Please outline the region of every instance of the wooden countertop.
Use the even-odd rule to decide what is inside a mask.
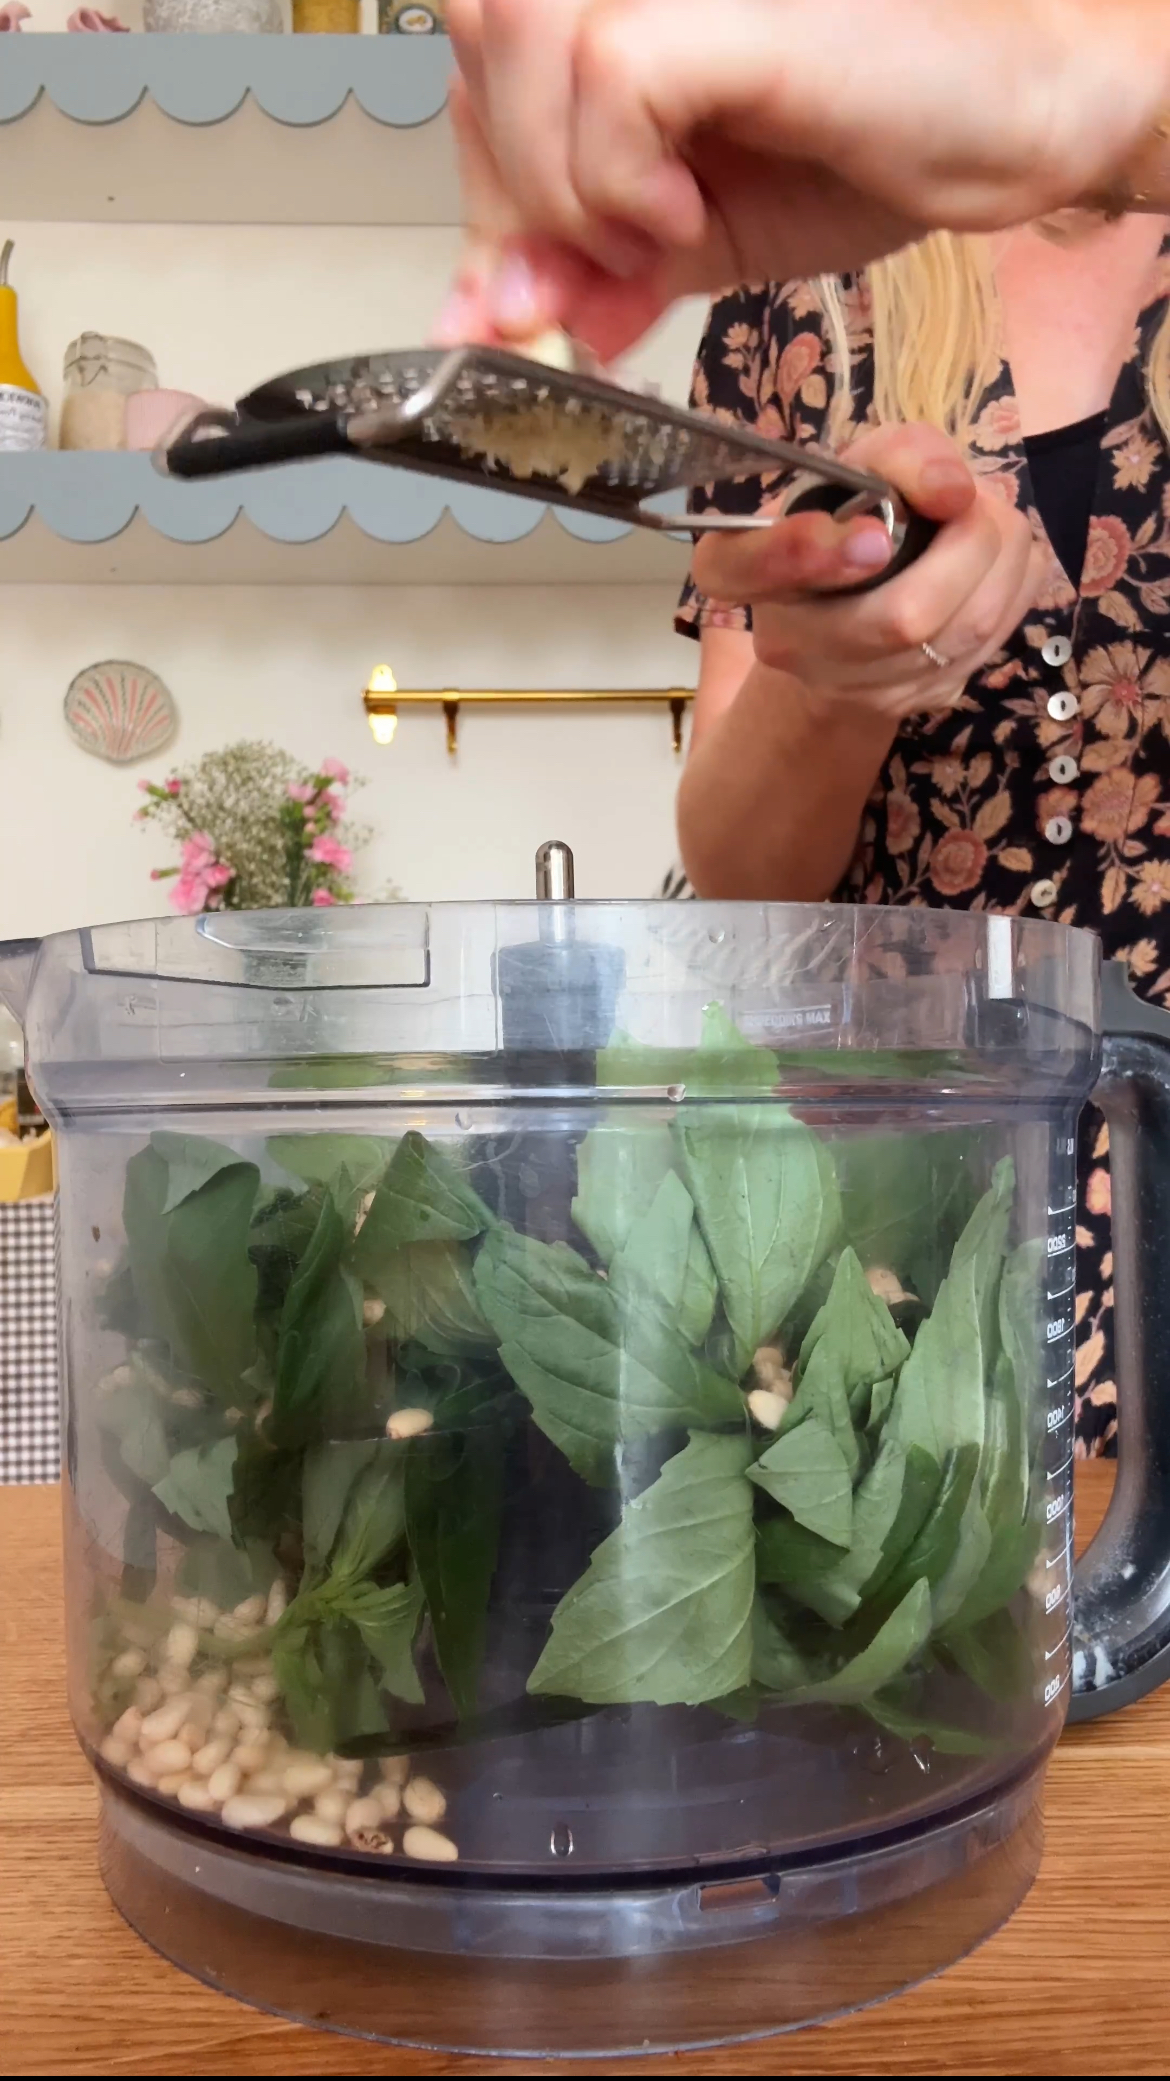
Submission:
[[[610,2065],[457,2059],[402,2051],[290,2025],[211,1992],[163,1962],[120,1920],[99,1882],[95,1854],[96,1793],[67,1719],[64,1691],[58,1492],[0,1488],[0,2072],[10,2075],[451,2075],[543,2072],[665,2074],[1169,2074],[1170,2061],[1170,1686],[1120,1715],[1066,1735],[1049,1770],[1047,1846],[1040,1880],[1006,1929],[945,1975],[864,2014],[744,2048]],[[1112,1467],[1096,1461],[1078,1471],[1079,1531],[1086,1536],[1099,1521],[1112,1483]]]

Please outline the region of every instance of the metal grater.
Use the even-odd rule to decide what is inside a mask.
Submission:
[[[470,346],[449,350],[403,350],[326,363],[272,380],[241,400],[234,413],[203,411],[185,425],[155,459],[160,469],[179,477],[211,476],[319,455],[341,453],[501,490],[661,531],[700,532],[770,526],[777,512],[680,514],[646,506],[648,500],[736,479],[762,478],[770,491],[786,489],[783,510],[815,504],[845,517],[871,512],[886,524],[902,564],[921,551],[916,531],[934,529],[910,513],[889,482],[815,450],[760,435],[631,391],[591,373],[563,371],[500,349]],[[577,455],[575,475],[507,463],[483,432],[487,421],[506,449],[548,432],[550,456]]]

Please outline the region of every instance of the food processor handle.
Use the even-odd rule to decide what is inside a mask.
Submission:
[[[1103,979],[1103,1069],[1093,1098],[1108,1123],[1110,1142],[1118,1411],[1118,1475],[1105,1521],[1074,1573],[1072,1722],[1085,1721],[1132,1703],[1170,1678],[1170,1136],[1170,1014],[1135,997],[1123,962],[1106,962]]]
[[[0,1000],[23,1027],[33,973],[41,944],[40,939],[23,939],[0,943]]]

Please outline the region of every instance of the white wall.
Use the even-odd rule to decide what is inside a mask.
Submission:
[[[0,936],[34,933],[161,908],[148,868],[167,858],[161,834],[134,829],[135,779],[242,736],[267,736],[308,760],[332,751],[372,779],[358,807],[379,832],[359,879],[368,894],[393,880],[412,897],[528,894],[535,845],[555,835],[575,846],[583,895],[650,894],[673,855],[672,808],[678,768],[661,711],[464,712],[458,763],[448,761],[437,715],[404,716],[392,750],[373,747],[359,702],[372,663],[388,658],[403,685],[669,686],[694,679],[695,648],[671,632],[671,589],[585,585],[556,588],[0,588]],[[57,405],[64,348],[81,329],[113,330],[152,347],[162,383],[225,399],[301,360],[424,339],[459,244],[456,230],[61,225],[11,223],[25,358]],[[79,668],[108,656],[128,657],[158,670],[177,698],[183,722],[174,750],[144,767],[113,769],[74,748],[60,719],[63,693]],[[681,310],[636,361],[669,394],[683,397],[702,313]],[[59,0],[35,0],[38,25],[51,28]]]

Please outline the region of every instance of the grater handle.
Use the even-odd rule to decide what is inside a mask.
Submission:
[[[880,587],[919,560],[939,533],[939,524],[909,508],[891,486],[880,499],[858,495],[846,486],[823,480],[810,471],[795,479],[784,499],[781,511],[784,518],[800,512],[817,511],[838,514],[850,507],[849,519],[866,513],[884,522],[894,548],[889,562],[871,578],[859,584],[835,589],[841,593],[863,593]]]
[[[187,423],[176,437],[156,452],[155,463],[164,474],[191,480],[326,455],[352,453],[349,433],[350,415],[344,412],[305,414],[270,423],[241,420],[233,413],[206,410]]]

